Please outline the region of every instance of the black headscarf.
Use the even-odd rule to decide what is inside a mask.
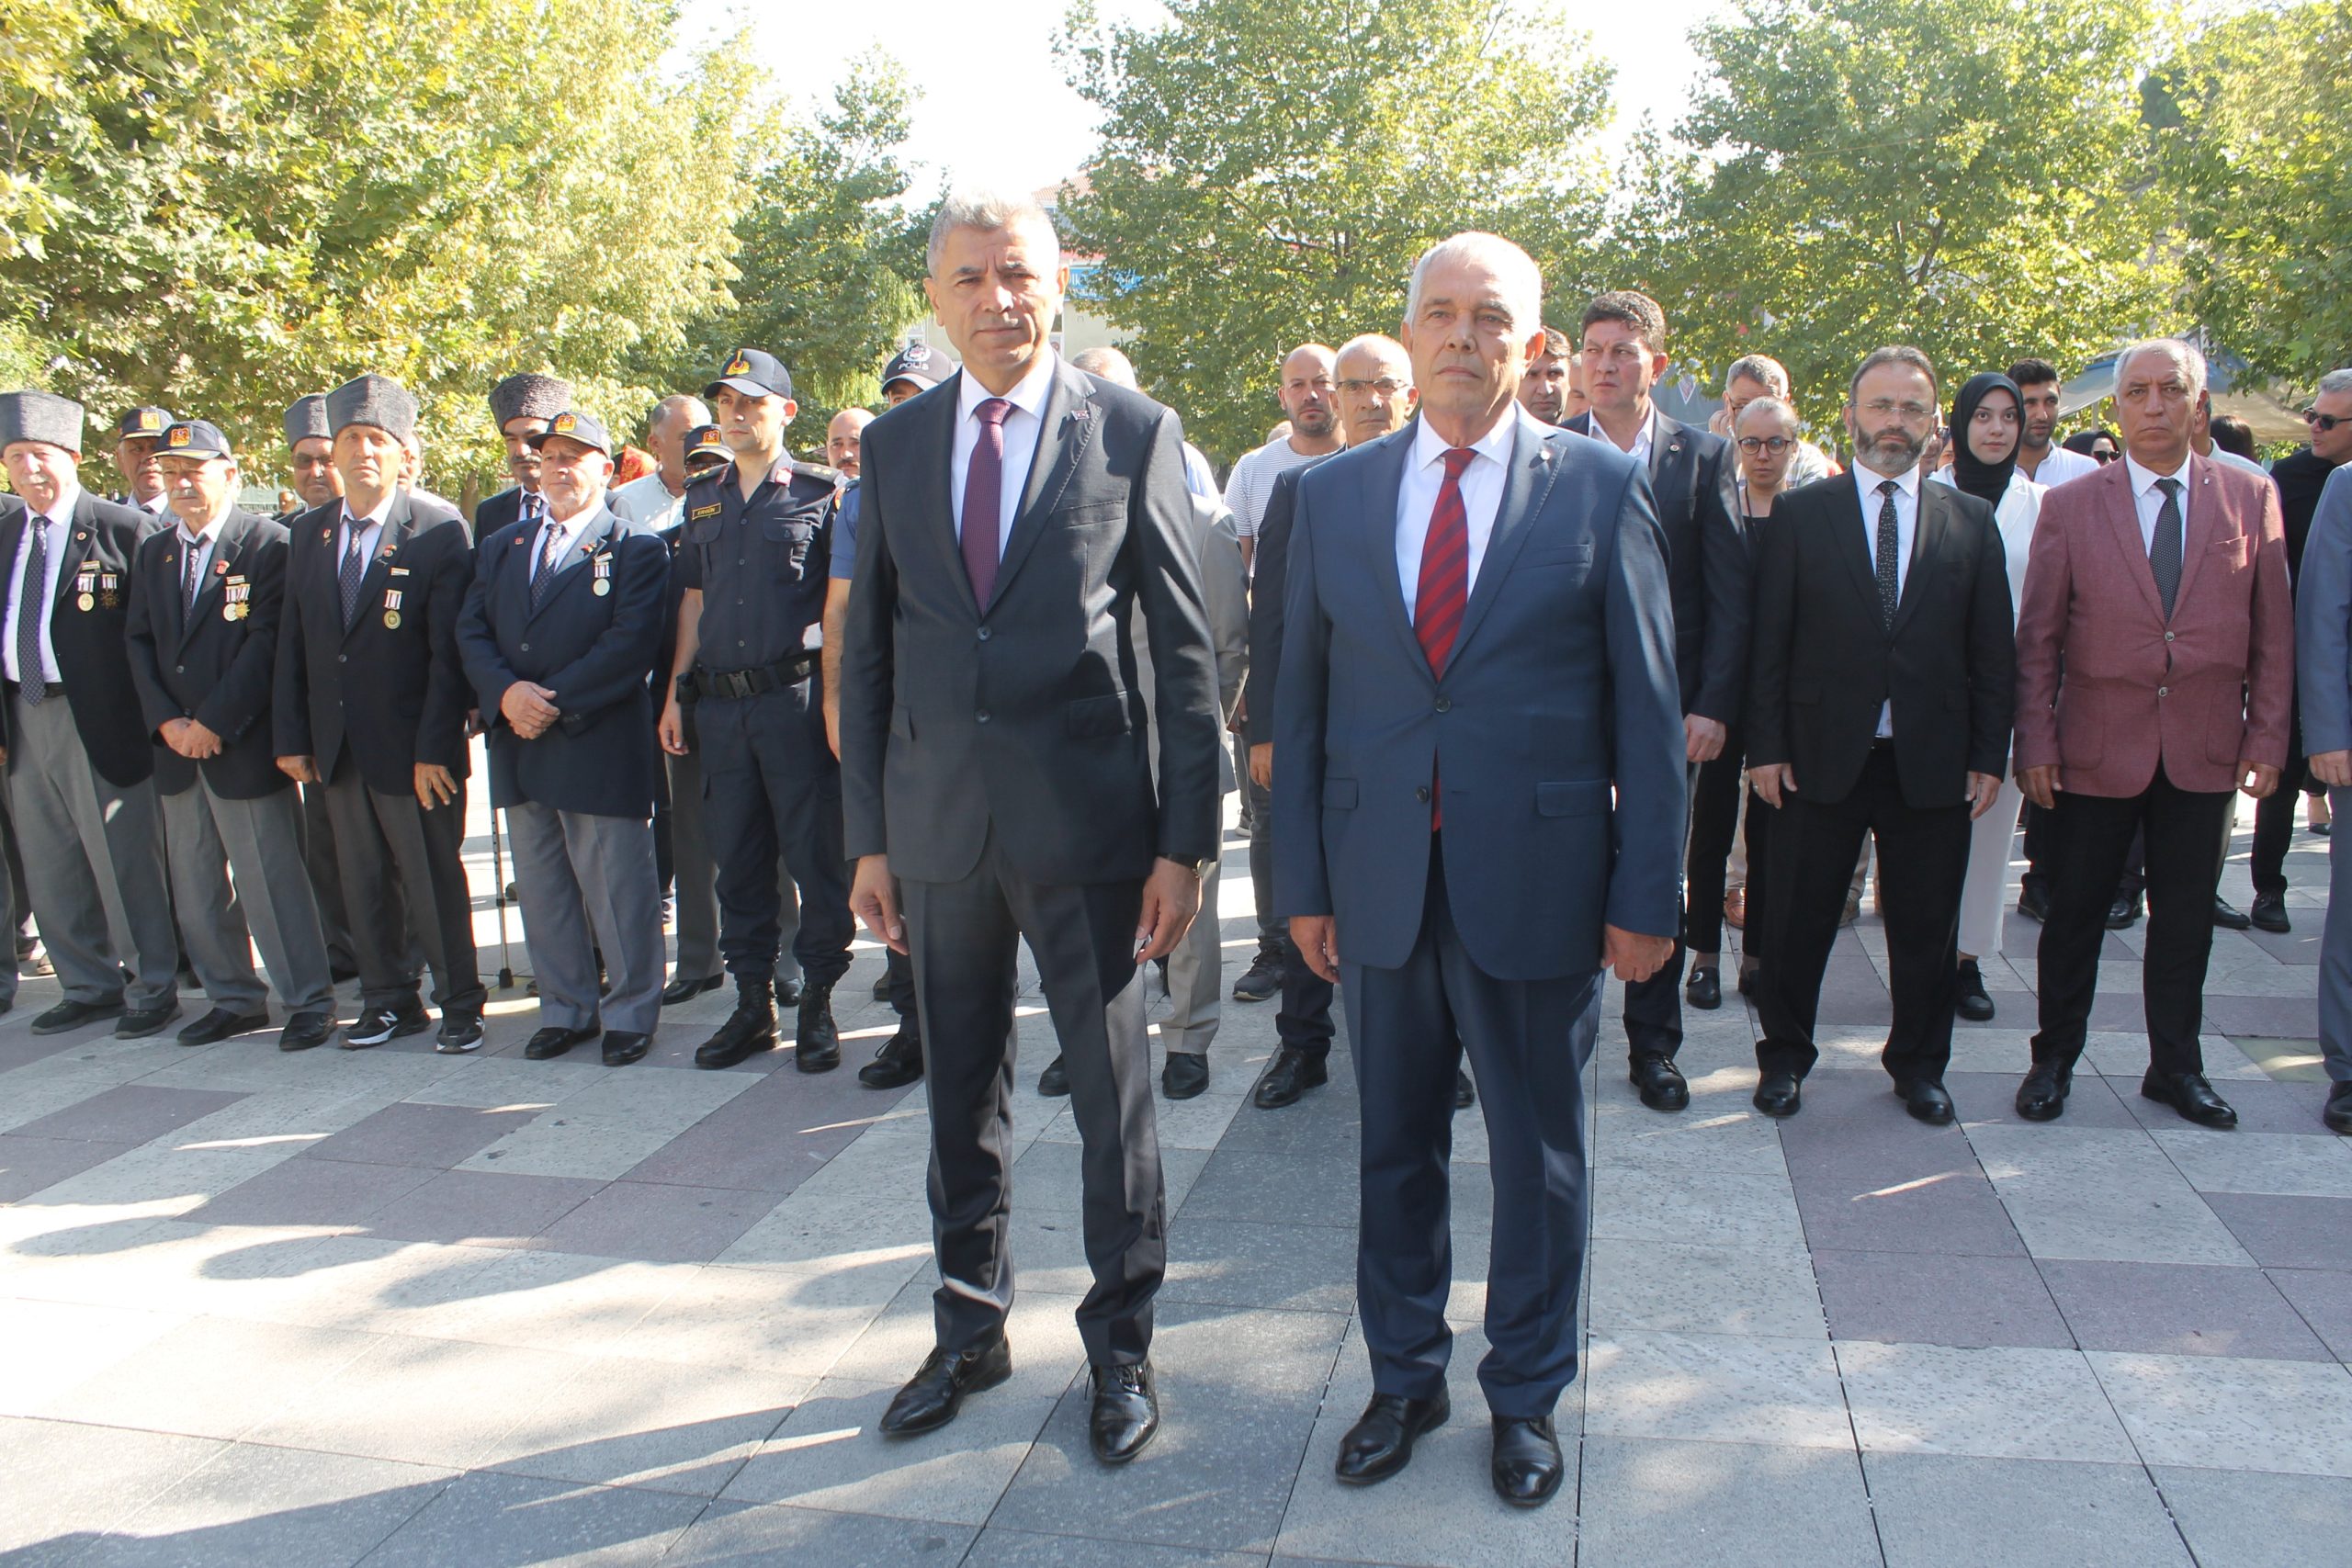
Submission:
[[[2006,375],[1986,372],[1970,378],[1958,392],[1951,417],[1953,448],[1953,477],[1957,488],[1997,508],[2009,485],[2016,467],[2017,449],[2022,435],[2022,400],[2018,385]],[[2014,445],[2007,458],[1997,464],[1988,464],[1973,454],[1967,437],[1975,411],[1989,393],[2000,389],[2008,392],[2019,415],[2019,442]]]

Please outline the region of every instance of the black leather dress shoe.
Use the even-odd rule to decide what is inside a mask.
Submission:
[[[891,976],[886,964],[885,970],[876,978],[872,987],[872,998],[877,1001],[888,1001],[891,999],[893,990]]]
[[[1954,1107],[1948,1091],[1940,1082],[1923,1078],[1916,1080],[1907,1087],[1896,1086],[1895,1092],[1904,1099],[1908,1115],[1930,1125],[1949,1125],[1955,1118]]]
[[[1476,1097],[1475,1088],[1466,1072],[1457,1068],[1454,1104],[1456,1111],[1471,1108],[1476,1102]]]
[[[29,1026],[33,1035],[45,1035],[64,1032],[104,1019],[119,1017],[125,1009],[119,998],[110,1002],[86,1002],[69,998],[61,1001],[36,1016]]]
[[[1161,1081],[1162,1092],[1170,1100],[1182,1100],[1196,1097],[1206,1089],[1211,1079],[1205,1055],[1170,1052],[1165,1060]]]
[[[2288,933],[2293,929],[2288,914],[2283,895],[2277,893],[2259,893],[2254,899],[2247,917],[2253,927],[2273,933]]]
[[[334,1021],[330,1013],[322,1010],[294,1014],[280,1032],[277,1047],[282,1052],[296,1052],[312,1049],[323,1044],[332,1035]]]
[[[1295,1047],[1281,1047],[1253,1089],[1252,1101],[1260,1109],[1280,1109],[1295,1103],[1309,1089],[1328,1083],[1328,1068],[1324,1058],[1311,1056]]]
[[[2337,1134],[2352,1134],[2352,1083],[2337,1083],[2333,1088],[2323,1111],[2323,1124]]]
[[[1532,1508],[1548,1502],[1559,1488],[1565,1472],[1562,1457],[1551,1417],[1520,1418],[1493,1416],[1492,1481],[1497,1495],[1510,1506]]]
[[[723,975],[713,975],[703,978],[681,977],[674,979],[666,986],[661,995],[662,1005],[666,1006],[682,1003],[720,986],[724,978]]]
[[[2168,1104],[2185,1119],[2217,1130],[2234,1128],[2237,1123],[2236,1112],[2214,1090],[2203,1074],[2159,1074],[2152,1069],[2143,1077],[2141,1092],[2144,1098]]]
[[[1691,969],[1685,987],[1685,998],[1690,1006],[1703,1010],[1715,1010],[1721,1007],[1722,994],[1719,972],[1715,966],[1702,966]]]
[[[2049,1063],[2038,1063],[2029,1071],[2015,1097],[2015,1108],[2019,1115],[2028,1120],[2041,1122],[2054,1120],[2063,1114],[2071,1086],[2071,1069]]]
[[[881,1090],[902,1088],[921,1080],[924,1073],[921,1037],[915,1021],[911,1018],[901,1020],[898,1030],[877,1051],[875,1058],[859,1069],[858,1079],[865,1087]]]
[[[1962,960],[1958,964],[1956,1010],[1959,1017],[1973,1021],[1988,1021],[1996,1016],[1996,1008],[1984,987],[1980,963],[1973,958]]]
[[[1056,1098],[1067,1097],[1070,1092],[1068,1074],[1061,1056],[1058,1053],[1039,1076],[1038,1091],[1042,1097]]]
[[[1687,1108],[1690,1097],[1686,1079],[1670,1058],[1656,1052],[1639,1052],[1631,1058],[1628,1076],[1645,1106],[1665,1112],[1679,1111]]]
[[[1333,1471],[1338,1481],[1348,1485],[1366,1485],[1381,1482],[1402,1471],[1409,1461],[1417,1438],[1446,1423],[1451,1415],[1447,1394],[1442,1390],[1433,1399],[1417,1399],[1400,1395],[1374,1393],[1360,1417],[1342,1438]]]
[[[601,1031],[596,1028],[571,1029],[550,1025],[536,1031],[525,1045],[524,1055],[528,1060],[547,1060],[561,1056],[577,1045],[595,1038]]]
[[[602,1050],[602,1058],[604,1066],[616,1067],[632,1064],[643,1058],[649,1052],[652,1035],[649,1032],[609,1031],[605,1033]]]
[[[158,1033],[183,1012],[182,1006],[175,996],[153,1007],[145,1009],[127,1009],[121,1013],[114,1032],[115,1037],[124,1039],[143,1038]]]
[[[216,1007],[178,1032],[175,1039],[182,1046],[198,1046],[219,1043],[239,1033],[264,1029],[267,1026],[267,1015],[240,1015],[227,1009]]]
[[[2248,915],[2216,896],[2213,901],[2213,923],[2216,928],[2235,931],[2248,930],[2252,922]]]
[[[1752,1098],[1753,1105],[1763,1113],[1780,1120],[1795,1115],[1801,1108],[1800,1082],[1796,1075],[1784,1072],[1770,1072],[1762,1075]]]
[[[2136,923],[2143,912],[2143,898],[2138,895],[2126,896],[2119,893],[2112,902],[2105,922],[2107,929],[2112,931],[2128,929]]]
[[[915,1374],[892,1399],[878,1425],[885,1436],[910,1436],[941,1427],[955,1418],[966,1395],[999,1385],[1009,1378],[1012,1369],[1008,1341],[1001,1337],[984,1346],[955,1352],[934,1348]]]
[[[1108,1466],[1128,1463],[1148,1444],[1159,1427],[1159,1416],[1148,1360],[1140,1363],[1091,1366],[1092,1398],[1089,1422],[1090,1445],[1096,1459]]]
[[[796,1008],[799,1006],[805,994],[805,980],[798,978],[776,981],[775,988],[776,1004],[781,1008]]]

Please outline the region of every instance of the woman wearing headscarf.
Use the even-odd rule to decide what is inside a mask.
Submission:
[[[1933,477],[1992,505],[2007,558],[2013,617],[2021,603],[2028,557],[2044,489],[2016,470],[2022,424],[2021,400],[2017,384],[2002,374],[1974,376],[1959,389],[1951,416],[1951,465]],[[1996,1010],[1984,984],[1979,956],[1998,953],[2009,856],[2023,796],[2007,772],[1996,803],[1974,821],[1960,912],[1958,1011],[1962,1017],[1980,1022],[1993,1018]]]

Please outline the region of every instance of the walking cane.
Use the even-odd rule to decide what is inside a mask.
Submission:
[[[495,901],[502,954],[502,962],[498,976],[499,989],[512,989],[515,983],[512,964],[506,917],[507,902],[507,880],[503,872],[503,814],[493,807],[492,818],[492,842]]]

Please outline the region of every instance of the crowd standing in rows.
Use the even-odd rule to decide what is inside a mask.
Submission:
[[[1278,1046],[1250,1098],[1275,1111],[1324,1087],[1342,990],[1363,1101],[1360,1308],[1376,1392],[1337,1460],[1342,1483],[1391,1476],[1447,1410],[1450,1117],[1483,1102],[1497,1197],[1482,1367],[1500,1496],[1539,1506],[1563,1476],[1551,1410],[1572,1378],[1586,1211],[1582,1089],[1607,972],[1623,979],[1629,1081],[1647,1107],[1683,1111],[1683,1008],[1720,1008],[1724,925],[1744,931],[1736,989],[1756,1001],[1758,1111],[1799,1114],[1830,951],[1876,857],[1894,1014],[1882,1061],[1910,1115],[1943,1124],[1955,1018],[1988,1019],[2014,829],[2029,812],[2022,909],[2042,921],[2025,1118],[2062,1116],[2095,998],[2104,931],[2145,917],[2146,1095],[2211,1128],[2235,1120],[2202,1070],[2201,991],[2216,922],[2289,931],[2283,862],[2296,790],[2352,784],[2352,371],[2322,380],[2306,448],[2264,471],[2212,412],[2203,357],[2179,339],[2135,343],[2116,362],[2115,423],[2059,444],[2061,374],[2037,357],[1960,379],[1900,344],[1863,358],[1841,412],[1852,468],[1806,438],[1785,369],[1761,354],[1734,363],[1711,428],[1661,410],[1668,322],[1639,292],[1595,296],[1570,334],[1540,322],[1537,264],[1502,238],[1456,235],[1414,268],[1399,333],[1296,347],[1278,367],[1283,424],[1223,484],[1115,349],[1062,358],[1050,339],[1068,275],[1048,215],[1026,200],[954,194],[932,231],[926,291],[953,348],[910,344],[883,370],[884,410],[835,415],[819,464],[793,457],[790,371],[752,345],[649,413],[644,472],[560,379],[518,373],[488,396],[515,483],[464,517],[423,487],[414,397],[372,372],[286,411],[288,510],[265,518],[237,505],[266,463],[207,419],[136,407],[115,426],[121,500],[83,489],[85,410],[39,389],[0,396],[8,852],[63,995],[31,1028],[153,1036],[177,1020],[183,965],[211,1005],[176,1036],[204,1045],[266,1028],[277,990],[281,1050],[361,1049],[436,1027],[441,1052],[480,1049],[485,1001],[462,852],[470,741],[483,733],[540,1010],[529,1059],[596,1043],[616,1067],[647,1055],[662,1009],[732,980],[735,1007],[694,1058],[719,1069],[790,1041],[802,1073],[840,1065],[833,1002],[859,919],[883,944],[898,1030],[859,1074],[876,1089],[929,1081],[937,1343],[880,1421],[895,1438],[939,1427],[1010,1371],[1009,1140],[1018,946],[1033,952],[1059,1049],[1039,1077],[1081,1133],[1092,1448],[1107,1464],[1133,1459],[1159,1428],[1149,1345],[1167,1232],[1146,1018],[1147,981],[1165,992],[1163,1097],[1199,1095],[1224,991],[1215,908],[1224,796],[1240,793],[1258,945],[1231,998],[1275,1004]],[[2321,976],[2330,1128],[2352,1133],[2352,912],[2329,924]],[[2237,791],[2258,800],[2254,908],[2242,916],[2215,894]],[[337,1022],[334,986],[357,978],[357,1016]]]

